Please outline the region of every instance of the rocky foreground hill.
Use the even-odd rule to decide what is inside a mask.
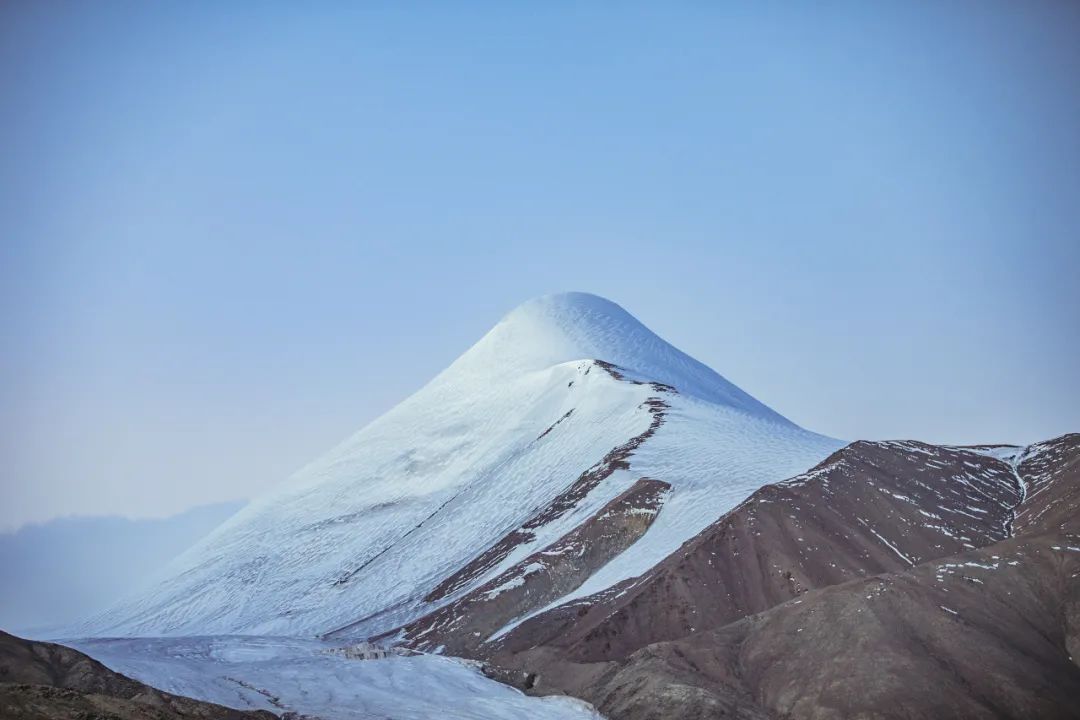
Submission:
[[[242,711],[163,692],[113,671],[82,653],[61,645],[25,640],[0,631],[0,718],[10,720],[276,720],[277,716],[265,711]]]

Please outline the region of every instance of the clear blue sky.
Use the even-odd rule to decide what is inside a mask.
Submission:
[[[67,513],[155,515],[258,492],[389,408],[445,366],[511,308],[531,296],[568,289],[596,292],[622,304],[658,333],[805,427],[843,438],[911,437],[944,442],[1031,441],[1080,428],[1080,4],[1071,2],[797,3],[39,3],[26,0],[0,6],[0,348],[0,528]]]

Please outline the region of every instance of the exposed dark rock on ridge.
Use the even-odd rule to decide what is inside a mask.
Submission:
[[[575,529],[477,588],[477,582],[524,544],[533,542],[544,528],[577,509],[584,499],[617,471],[630,469],[630,457],[663,426],[670,406],[664,396],[678,393],[674,387],[658,382],[648,382],[630,378],[624,369],[600,359],[585,362],[583,375],[598,368],[620,382],[649,387],[655,394],[648,396],[637,406],[648,414],[650,422],[644,430],[606,452],[602,458],[571,481],[558,495],[533,511],[530,517],[438,583],[422,600],[434,608],[416,620],[367,639],[379,640],[402,633],[411,646],[421,649],[442,648],[453,652],[468,653],[507,622],[559,598],[556,588],[564,588],[563,594],[579,587],[589,575],[641,537],[654,520],[671,485],[645,476]],[[539,574],[534,567],[541,556],[549,558],[568,543],[581,543],[582,550],[572,562],[548,563]],[[321,634],[323,638],[348,637],[374,616],[368,615]],[[493,589],[505,583],[522,581],[527,590],[517,590],[494,602]],[[533,443],[549,442],[550,433],[575,412],[572,407],[539,434]],[[335,582],[334,586],[346,583],[389,548],[384,550]],[[459,616],[463,613],[478,615],[465,622]],[[470,628],[467,636],[459,630],[467,624]],[[455,495],[433,513],[455,500]]]
[[[669,484],[650,478],[641,478],[628,489],[612,500],[586,521],[554,543],[531,555],[508,570],[454,602],[406,626],[402,631],[407,644],[417,649],[428,650],[441,647],[452,654],[471,653],[493,633],[515,618],[555,600],[578,587],[597,569],[638,540],[651,526],[670,488]]]
[[[567,488],[520,527],[510,532],[459,570],[444,580],[424,598],[426,602],[435,602],[450,596],[490,570],[509,555],[515,548],[534,539],[536,530],[561,517],[571,510],[590,492],[617,470],[629,468],[629,459],[633,452],[652,436],[663,423],[668,406],[659,394],[675,391],[668,386],[653,382],[652,387],[659,395],[647,399],[645,404],[653,418],[646,430],[611,450],[595,465],[584,472]],[[618,379],[624,378],[610,363],[594,362]],[[569,413],[558,420],[556,425],[564,419]],[[548,429],[538,440],[548,434]]]
[[[266,711],[242,711],[163,692],[115,672],[80,652],[64,646],[21,639],[0,631],[0,718],[7,720],[69,720],[75,718],[90,720],[178,720],[185,717],[206,720],[273,720],[276,716]]]

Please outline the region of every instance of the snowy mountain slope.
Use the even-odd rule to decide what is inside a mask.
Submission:
[[[597,513],[647,475],[669,486],[644,532],[620,545],[564,588],[576,595],[595,592],[648,569],[760,486],[799,473],[841,446],[840,442],[802,430],[648,330],[617,305],[591,295],[572,293],[540,298],[520,306],[428,385],[267,495],[256,500],[164,570],[148,591],[123,602],[77,631],[92,634],[319,634],[333,631],[364,636],[392,630],[468,594],[592,520]]]
[[[455,720],[602,720],[586,703],[567,697],[534,698],[483,676],[472,664],[455,659],[426,655],[365,660],[348,657],[334,646],[314,640],[284,638],[196,637],[190,638],[92,639],[68,643],[121,673],[164,690],[239,709],[263,709],[278,715],[291,712],[301,717],[324,720],[426,720],[430,718],[451,718]]]

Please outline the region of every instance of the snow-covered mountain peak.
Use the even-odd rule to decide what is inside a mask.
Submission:
[[[561,593],[594,593],[641,574],[763,484],[794,475],[836,450],[842,443],[796,427],[700,363],[668,344],[615,303],[585,293],[567,293],[532,299],[508,314],[446,370],[406,400],[259,498],[165,568],[146,587],[72,634],[341,633],[369,636],[399,628],[468,596],[500,577],[525,572],[536,553],[560,551],[595,529],[606,539],[609,530],[597,525],[624,518],[629,524],[618,545],[601,543],[574,577],[550,586],[560,592],[529,596],[536,606],[560,601]],[[528,605],[503,618],[508,622],[539,609]]]
[[[671,385],[683,394],[732,407],[762,417],[784,423],[788,421],[707,367],[666,342],[619,305],[600,296],[581,292],[566,292],[542,296],[525,302],[506,315],[478,342],[445,371],[441,379],[458,381],[465,377],[481,378],[512,377],[547,369],[559,364],[580,360],[601,360],[623,368],[639,379]]]

